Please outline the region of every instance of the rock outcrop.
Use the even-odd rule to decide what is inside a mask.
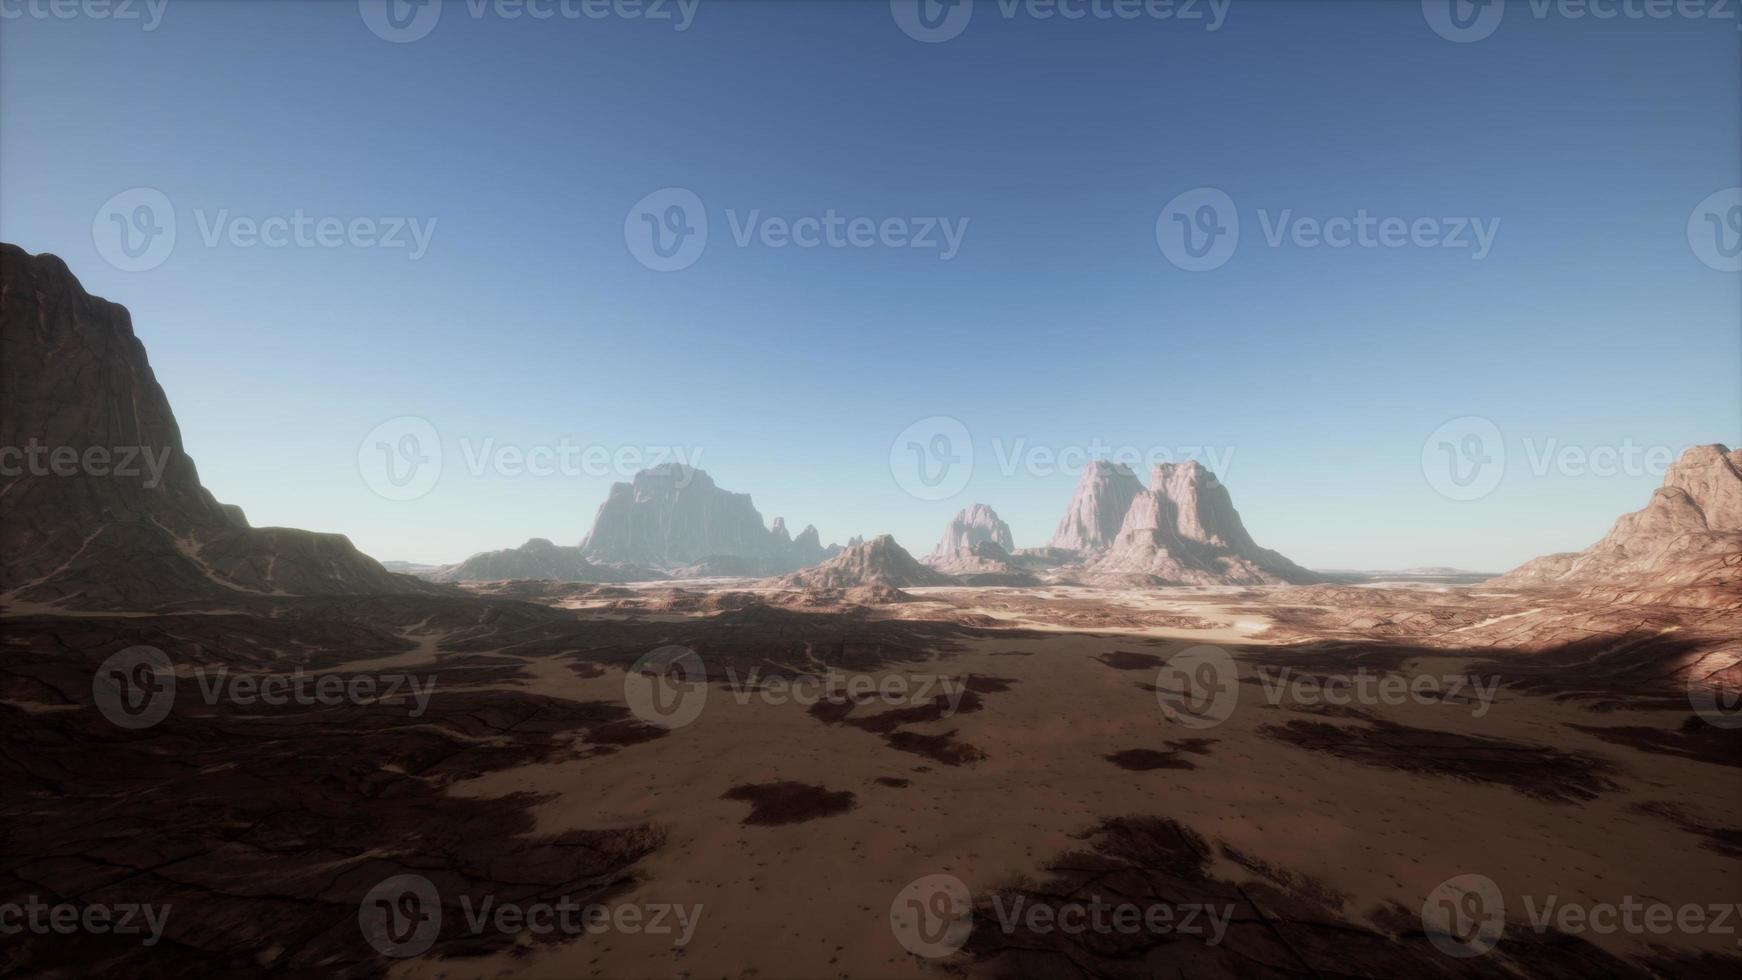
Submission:
[[[1085,563],[1085,572],[1094,577],[1127,577],[1153,584],[1215,585],[1309,584],[1321,578],[1272,550],[1259,547],[1246,530],[1225,486],[1206,468],[1194,460],[1179,464],[1163,463],[1154,468],[1150,487],[1135,494],[1118,532],[1109,547]]]
[[[185,452],[178,425],[124,307],[89,295],[61,259],[0,243],[0,451],[6,455],[0,476],[0,586],[14,601],[57,603],[81,607],[133,608],[246,593],[321,595],[419,592],[437,588],[408,576],[392,574],[342,536],[284,528],[251,528],[237,507],[221,504],[201,485],[195,465]]]
[[[850,589],[871,586],[885,586],[896,589],[957,584],[954,579],[919,562],[888,535],[880,535],[851,548],[817,566],[785,576],[771,583],[774,587],[789,589]]]
[[[1049,547],[1087,553],[1098,552],[1110,546],[1121,529],[1133,501],[1143,488],[1133,471],[1126,465],[1098,459],[1085,467],[1079,479],[1073,499],[1049,543]]]
[[[1742,587],[1742,449],[1732,451],[1721,444],[1690,447],[1666,472],[1664,482],[1643,509],[1620,517],[1605,537],[1584,551],[1541,556],[1495,579],[1491,584],[1510,587],[1566,585],[1607,590],[1615,600],[1709,604],[1698,597],[1709,593],[1714,602]]]
[[[614,483],[580,549],[590,559],[674,569],[699,563],[736,564],[761,570],[756,574],[777,574],[817,563],[828,556],[813,525],[807,527],[795,538],[789,534],[783,518],[775,518],[772,527],[766,526],[748,494],[721,490],[705,472],[683,464],[667,463],[637,472],[630,482]]]
[[[437,569],[424,575],[431,581],[452,583],[509,580],[541,580],[578,583],[613,583],[662,580],[669,577],[655,570],[617,563],[596,563],[588,560],[579,547],[557,545],[547,539],[533,538],[518,548],[484,552],[474,555],[462,562]]]
[[[971,545],[966,551],[958,552],[948,558],[934,561],[928,559],[926,564],[936,570],[952,576],[967,585],[984,586],[1017,587],[1039,585],[1042,580],[995,541],[983,540]]]
[[[970,555],[974,546],[983,542],[993,543],[1006,553],[1014,549],[1014,542],[1008,525],[1000,519],[992,508],[984,504],[973,504],[959,512],[948,525],[942,538],[926,560],[928,564],[937,564]]]

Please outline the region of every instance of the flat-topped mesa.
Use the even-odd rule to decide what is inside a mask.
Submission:
[[[886,586],[897,589],[920,586],[956,585],[954,579],[917,561],[889,535],[884,534],[853,547],[815,567],[796,572],[774,581],[774,587],[789,589],[848,589],[869,586]]]
[[[32,472],[30,466],[0,477],[0,591],[12,591],[17,599],[91,607],[144,608],[163,602],[219,598],[239,592],[306,595],[427,592],[435,587],[389,571],[356,549],[346,537],[287,528],[251,528],[238,507],[221,504],[204,488],[184,446],[169,400],[159,385],[125,308],[89,294],[60,258],[0,245],[0,446],[73,450],[85,464],[70,474]]]
[[[1111,545],[1087,563],[1086,570],[1098,576],[1139,577],[1157,584],[1302,584],[1320,581],[1320,577],[1271,550],[1259,547],[1246,530],[1227,489],[1213,473],[1196,461],[1157,464],[1151,475],[1151,486],[1135,495]]]
[[[775,518],[772,526],[766,526],[748,494],[721,490],[705,472],[680,463],[666,463],[637,472],[630,482],[614,483],[580,549],[589,559],[673,568],[705,561],[761,570],[761,574],[778,574],[822,560],[827,555],[813,526],[793,539],[783,518]]]
[[[1003,552],[1014,550],[1013,538],[1009,527],[989,505],[973,504],[958,513],[947,526],[943,536],[926,561],[930,563],[942,562],[970,554],[974,545],[984,542],[996,544]]]
[[[1541,556],[1491,581],[1501,586],[1564,585],[1610,590],[1611,598],[1627,601],[1662,601],[1674,604],[1719,605],[1736,602],[1736,590],[1742,586],[1742,449],[1732,451],[1720,443],[1691,447],[1666,471],[1664,480],[1643,509],[1621,516],[1604,538],[1583,551]]]
[[[1133,501],[1144,489],[1134,472],[1127,465],[1099,459],[1086,466],[1079,478],[1073,498],[1047,547],[1087,553],[1099,552],[1111,545],[1121,529]]]

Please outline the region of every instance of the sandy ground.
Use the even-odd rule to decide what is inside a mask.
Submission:
[[[642,881],[616,902],[700,905],[699,927],[686,947],[665,936],[610,933],[562,945],[523,943],[515,952],[470,959],[412,960],[393,967],[402,977],[927,977],[973,966],[964,954],[933,960],[910,955],[891,931],[890,904],[909,881],[941,872],[958,876],[976,896],[1039,876],[1102,818],[1130,815],[1163,816],[1341,895],[1352,922],[1389,903],[1416,911],[1440,881],[1474,871],[1496,880],[1509,901],[1619,902],[1630,896],[1677,904],[1742,902],[1742,863],[1705,847],[1702,839],[1632,807],[1671,801],[1696,823],[1720,828],[1735,822],[1742,785],[1734,769],[1613,744],[1568,726],[1618,724],[1676,727],[1685,711],[1599,716],[1578,703],[1504,690],[1480,717],[1469,702],[1362,705],[1370,716],[1417,728],[1554,747],[1608,763],[1610,787],[1581,803],[1541,800],[1510,786],[1368,764],[1302,748],[1266,734],[1263,727],[1324,715],[1289,703],[1271,705],[1258,683],[1270,621],[1227,590],[1120,592],[1057,588],[1015,592],[1200,618],[1204,628],[1110,628],[1088,632],[974,602],[965,590],[913,589],[923,604],[941,600],[1028,633],[971,640],[965,650],[889,673],[1004,678],[1007,689],[984,695],[981,709],[903,726],[905,730],[954,737],[985,752],[980,761],[952,766],[889,745],[879,733],[818,719],[804,703],[740,702],[724,685],[711,685],[700,718],[668,736],[602,755],[536,763],[461,782],[452,792],[486,800],[524,791],[547,797],[534,810],[538,833],[653,823],[668,830],[668,844],[638,867]],[[1151,689],[1157,669],[1116,669],[1099,658],[1115,650],[1162,655],[1196,644],[1239,645],[1240,703],[1226,720],[1204,730],[1171,722]],[[789,780],[854,794],[851,810],[779,826],[745,825],[749,804],[723,797],[736,786]],[[576,701],[621,700],[625,674],[614,668],[585,679],[558,660],[526,658],[525,687]],[[1736,953],[1735,934],[1611,935],[1583,937],[1618,956],[1698,951]],[[1105,757],[1191,738],[1214,739],[1188,768],[1128,771]],[[1401,674],[1459,675],[1474,658],[1438,655],[1402,665]],[[1219,855],[1213,873],[1238,882],[1253,872]],[[414,664],[431,649],[422,645],[398,663]]]

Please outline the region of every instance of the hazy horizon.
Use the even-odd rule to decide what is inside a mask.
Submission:
[[[445,563],[541,537],[576,545],[614,482],[673,449],[794,531],[814,523],[825,543],[886,532],[923,554],[964,505],[992,505],[1024,548],[1046,544],[1076,483],[1071,460],[1128,449],[1146,480],[1149,458],[1197,456],[1219,473],[1256,541],[1314,569],[1446,565],[1488,572],[1591,544],[1661,484],[1661,461],[1692,444],[1742,441],[1742,278],[1728,268],[1742,213],[1742,145],[1710,120],[1742,117],[1736,22],[1542,17],[1515,3],[1492,36],[1464,44],[1436,33],[1419,3],[1201,4],[1220,20],[1053,18],[982,2],[959,35],[927,43],[910,35],[890,4],[703,3],[685,20],[506,17],[498,6],[448,2],[423,37],[383,38],[369,3],[167,4],[155,26],[97,18],[11,17],[1,29],[0,239],[63,257],[89,291],[128,306],[205,485],[256,523],[341,532],[377,559]],[[407,445],[404,418],[428,420],[441,444],[440,478],[411,499],[369,478],[368,454]],[[159,199],[176,225],[167,254],[131,256],[110,236]],[[1231,256],[1169,244],[1178,227],[1215,241],[1222,193],[1240,224]],[[908,471],[970,456],[971,476],[949,495]],[[577,460],[565,473],[515,476],[501,449]],[[1505,462],[1471,484],[1433,470],[1491,456],[1497,437]],[[675,254],[637,234],[670,232]]]

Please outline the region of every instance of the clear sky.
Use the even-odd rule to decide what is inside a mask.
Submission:
[[[916,17],[899,2],[723,2],[646,8],[505,4],[448,0],[433,23],[371,2],[133,3],[134,20],[4,0],[0,25],[0,238],[65,258],[91,291],[128,305],[206,484],[256,522],[344,532],[376,558],[443,562],[538,536],[578,543],[616,475],[579,451],[683,447],[724,487],[751,493],[765,517],[818,525],[825,541],[886,531],[923,553],[959,507],[985,501],[1012,524],[1018,546],[1043,545],[1072,493],[1076,453],[1104,445],[1154,455],[1207,446],[1255,538],[1312,567],[1504,566],[1590,543],[1661,481],[1645,450],[1742,440],[1742,275],[1732,270],[1741,217],[1742,109],[1742,23],[1729,18],[1583,18],[1516,0],[1474,40],[1417,2],[1253,2],[1181,8],[1067,1],[1077,18],[1045,17],[1052,5],[979,0],[966,21]],[[358,457],[406,450],[404,415],[427,420],[441,446],[440,477],[394,488]],[[470,460],[486,447],[571,449],[542,477]],[[779,222],[834,214],[836,245],[786,245]],[[907,443],[966,487],[943,499],[916,476]],[[696,205],[708,226],[670,260],[649,248],[654,227],[699,230]],[[274,247],[252,237],[273,222],[303,215],[305,236]],[[1065,455],[1067,465],[1006,459],[1036,447]],[[1238,241],[1231,254],[1181,252],[1210,241]],[[1366,242],[1340,243],[1364,214]]]

